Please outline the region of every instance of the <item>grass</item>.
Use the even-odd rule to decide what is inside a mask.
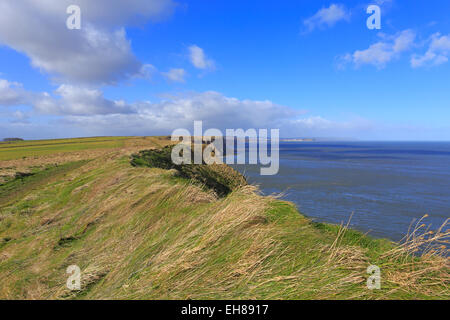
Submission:
[[[44,170],[31,172],[26,174],[19,172],[17,172],[14,179],[6,183],[0,184],[0,205],[4,205],[8,203],[12,202],[21,197],[24,197],[28,193],[53,179],[65,174],[67,172],[82,165],[86,161],[80,161],[78,162],[72,162],[59,166],[58,165],[46,167]]]
[[[11,160],[30,157],[35,157],[57,153],[64,153],[83,150],[102,149],[115,148],[123,146],[123,143],[126,137],[99,137],[97,138],[86,138],[70,139],[48,140],[23,141],[11,142],[0,142],[0,160]]]
[[[214,188],[207,188],[194,177],[177,174],[176,169],[148,166],[143,161],[140,166],[131,166],[132,155],[144,149],[159,148],[170,143],[162,138],[123,139],[124,146],[82,162],[69,162],[44,170],[36,168],[32,175],[12,180],[0,187],[0,194],[9,201],[0,202],[0,298],[7,299],[449,299],[449,269],[448,250],[443,248],[450,238],[447,229],[431,235],[422,221],[411,228],[409,235],[401,245],[382,239],[373,239],[346,227],[313,222],[299,213],[293,204],[271,197],[260,196],[256,187],[242,184],[232,184],[228,193],[219,198]],[[82,290],[70,292],[65,285],[67,279],[66,268],[71,264],[79,265],[82,273]],[[381,268],[381,290],[367,290],[367,266],[374,264]],[[217,170],[214,177],[221,179],[229,176],[230,170]]]
[[[207,165],[203,163],[202,165],[186,164],[181,164],[177,165],[172,162],[171,157],[173,146],[167,146],[161,149],[149,150],[144,150],[132,155],[131,165],[136,166],[143,166],[153,168],[159,168],[168,170],[172,169],[176,170],[177,175],[183,178],[188,179],[212,191],[218,196],[222,197],[227,195],[237,188],[247,185],[246,179],[240,174],[229,166],[222,164]]]

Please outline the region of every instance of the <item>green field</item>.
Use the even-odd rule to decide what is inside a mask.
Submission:
[[[102,138],[24,142],[0,145],[10,157],[0,152],[1,157],[25,162],[37,150],[48,158],[54,153],[74,151],[90,153],[96,148],[117,148],[91,159],[48,165],[16,177],[0,186],[0,299],[449,299],[449,263],[447,246],[450,233],[423,234],[421,221],[407,242],[400,244],[381,239],[373,239],[343,226],[315,223],[299,213],[293,204],[270,197],[261,196],[256,187],[247,185],[240,175],[228,167],[187,167],[161,168],[157,162],[170,153],[137,152],[143,149],[159,148],[170,141],[159,138]],[[75,264],[81,268],[82,290],[70,291],[66,286],[66,268]],[[367,289],[367,268],[370,264],[381,268],[381,290]],[[428,249],[419,254],[417,249],[424,246]]]
[[[55,140],[36,140],[12,142],[0,142],[0,161],[5,160],[10,160],[19,159],[25,157],[37,157],[57,153],[89,150],[98,149],[117,148],[123,146],[123,141],[130,138],[125,137],[98,137],[94,138],[59,139]]]

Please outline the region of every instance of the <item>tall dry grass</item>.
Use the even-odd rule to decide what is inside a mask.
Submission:
[[[450,298],[450,263],[448,246],[450,237],[449,219],[445,220],[443,224],[435,231],[431,231],[431,225],[427,225],[423,222],[429,215],[425,215],[416,222],[412,223],[406,236],[400,241],[394,244],[392,248],[383,253],[375,261],[369,262],[380,267],[385,294],[376,298],[388,298],[395,293],[409,297],[429,296],[443,299]],[[335,240],[329,248],[329,263],[341,262],[348,259],[348,247],[341,245],[348,229],[349,221],[346,225],[341,225]],[[343,263],[347,269],[358,268],[352,258],[350,263]],[[362,259],[367,266],[367,259]],[[353,253],[358,255],[357,250]]]

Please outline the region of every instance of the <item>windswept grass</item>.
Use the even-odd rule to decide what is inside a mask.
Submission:
[[[203,164],[199,165],[189,164],[182,164],[178,165],[173,163],[171,159],[172,146],[168,146],[161,149],[140,151],[138,154],[132,154],[131,164],[134,166],[144,166],[152,168],[159,168],[168,170],[172,169],[176,170],[177,175],[214,191],[219,196],[225,196],[237,188],[247,185],[246,179],[239,173],[229,166],[222,164],[217,164],[209,165]]]
[[[28,191],[0,205],[0,298],[15,299],[299,299],[449,299],[449,265],[447,244],[449,235],[445,226],[436,234],[429,233],[422,221],[413,227],[409,236],[399,245],[383,239],[373,239],[346,227],[312,222],[300,214],[293,204],[270,197],[261,196],[256,187],[243,184],[234,185],[226,195],[218,197],[214,189],[206,188],[194,178],[182,176],[174,169],[130,165],[130,155],[140,148],[159,147],[170,142],[160,139],[146,139],[145,143],[135,140],[133,148],[113,151],[77,165],[65,168],[64,173],[51,175],[52,179],[35,180],[38,173],[25,178],[19,189]],[[80,291],[69,291],[66,287],[66,267],[77,264],[82,270],[82,287]],[[366,285],[369,265],[377,265],[381,270],[381,290],[369,290]],[[226,176],[230,172],[218,170],[217,176]]]
[[[58,166],[59,165],[49,166],[42,170],[34,171],[36,172],[25,173],[17,172],[14,179],[0,185],[0,205],[4,205],[26,195],[26,193],[31,192],[34,188],[38,188],[42,185],[47,183],[51,180],[59,177],[67,172],[76,168],[85,163],[85,161],[80,161],[78,162],[71,162]]]

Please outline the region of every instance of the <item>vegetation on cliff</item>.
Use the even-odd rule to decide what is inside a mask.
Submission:
[[[176,174],[181,177],[203,186],[214,191],[219,196],[225,196],[240,187],[247,185],[245,178],[231,167],[224,164],[218,164],[206,165],[205,163],[197,165],[193,164],[183,164],[177,165],[172,162],[171,157],[173,146],[167,146],[161,149],[147,150],[141,151],[137,154],[132,155],[131,165],[136,166],[143,166],[159,168],[170,170],[171,169],[176,170]]]
[[[86,151],[75,142],[57,146],[57,152],[52,153],[43,147],[37,148],[27,142],[25,160],[19,150],[7,151],[9,160],[0,162],[0,174],[11,176],[0,188],[0,298],[17,299],[313,299],[449,299],[449,265],[447,243],[450,235],[444,229],[440,232],[430,235],[420,221],[401,245],[385,240],[371,238],[345,227],[313,222],[300,214],[291,203],[260,195],[256,187],[244,183],[245,179],[230,168],[223,167],[219,170],[206,166],[173,168],[165,162],[168,150],[152,152],[170,144],[169,139],[148,137],[144,138],[117,138],[107,147],[102,143],[79,141],[89,146]],[[81,268],[82,290],[70,291],[66,286],[66,268],[75,264]],[[381,271],[381,290],[369,290],[366,285],[369,265],[377,265]],[[33,173],[15,177],[13,170]],[[216,185],[225,186],[228,192],[217,192]],[[30,150],[38,150],[36,155],[30,154]],[[232,171],[235,178],[229,179]]]

